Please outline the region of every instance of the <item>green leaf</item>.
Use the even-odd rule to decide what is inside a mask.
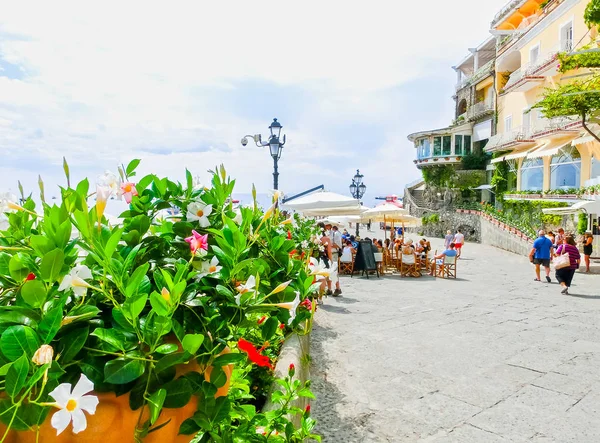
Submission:
[[[150,411],[150,422],[152,426],[158,418],[163,406],[166,397],[167,391],[164,389],[160,389],[152,394],[148,400],[148,404]]]
[[[12,278],[19,282],[24,280],[30,272],[29,268],[24,264],[21,254],[17,254],[12,256],[9,262],[9,272]]]
[[[47,253],[51,251],[54,247],[51,241],[47,237],[40,235],[32,235],[30,238],[30,245],[39,256],[43,256]]]
[[[228,419],[231,408],[231,403],[228,397],[220,397],[216,399],[215,407],[212,411],[212,420],[211,420],[213,424],[217,424],[227,419]]]
[[[315,395],[312,392],[309,388],[302,388],[297,392],[298,396],[303,397],[311,398],[312,399],[316,399]]]
[[[85,326],[87,327],[75,329],[61,338],[60,342],[64,344],[64,348],[61,354],[60,361],[63,363],[68,363],[74,359],[85,344],[89,335],[89,326]]]
[[[150,302],[153,310],[160,316],[167,316],[170,311],[169,306],[166,300],[162,297],[163,296],[155,291],[150,295]]]
[[[41,307],[44,303],[47,297],[47,293],[43,282],[39,280],[30,280],[25,282],[21,289],[21,295],[26,303],[30,306],[37,308]]]
[[[156,348],[156,352],[160,354],[172,354],[172,353],[177,351],[179,348],[177,345],[173,344],[164,344]]]
[[[265,322],[261,330],[262,337],[264,341],[269,341],[276,333],[279,326],[279,320],[275,317],[269,317]]]
[[[138,294],[128,298],[123,305],[122,310],[124,316],[130,320],[136,320],[142,312],[146,305],[148,298],[146,294]]]
[[[45,313],[39,325],[38,332],[39,332],[42,343],[49,344],[53,340],[55,336],[58,332],[60,328],[63,317],[63,307],[61,303]]]
[[[144,363],[138,360],[131,360],[124,358],[117,358],[106,363],[104,370],[105,382],[116,384],[125,384],[135,380],[145,373],[145,367]]]
[[[210,376],[210,383],[214,384],[217,388],[224,386],[227,381],[227,377],[221,366],[213,366]]]
[[[137,268],[131,275],[127,281],[126,293],[126,297],[129,297],[138,292],[141,283],[148,271],[150,266],[147,262]]]
[[[182,408],[189,402],[193,393],[193,388],[191,383],[186,377],[180,377],[179,379],[171,381],[163,386],[167,393],[164,403],[164,407],[171,408]]]
[[[125,338],[123,334],[119,331],[115,329],[108,329],[96,328],[90,335],[97,337],[102,341],[108,344],[117,349],[125,350]]]
[[[7,357],[10,361],[14,361],[20,357],[25,353],[30,358],[31,358],[40,345],[36,332],[32,328],[21,325],[15,325],[6,329],[0,338],[0,348],[3,355]]]
[[[186,334],[183,339],[182,344],[183,349],[193,355],[195,354],[203,343],[204,337],[202,334]]]
[[[121,228],[116,230],[111,236],[106,243],[104,250],[105,255],[109,259],[112,257],[121,239],[124,229]]]
[[[22,389],[25,385],[29,369],[29,359],[26,354],[22,354],[19,358],[14,361],[8,370],[5,382],[5,390],[13,400]]]
[[[60,275],[61,270],[64,263],[64,252],[60,249],[55,249],[44,255],[41,262],[40,268],[40,272],[41,276],[45,281],[50,282],[55,282]]]
[[[229,365],[230,364],[235,364],[245,359],[245,354],[239,353],[226,353],[228,354],[223,354],[215,358],[212,363],[212,366],[216,366],[220,367]]]
[[[131,160],[126,168],[126,172],[125,170],[127,176],[131,176],[133,174],[140,163],[142,161],[139,159],[134,159],[132,160]]]

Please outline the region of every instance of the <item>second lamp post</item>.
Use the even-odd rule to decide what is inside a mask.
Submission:
[[[356,174],[353,178],[351,184],[349,188],[352,197],[360,201],[364,195],[366,191],[366,185],[362,182],[363,176],[358,169]],[[360,223],[358,221],[356,224],[356,235],[359,236],[359,227]]]

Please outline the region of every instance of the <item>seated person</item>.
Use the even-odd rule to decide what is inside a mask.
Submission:
[[[422,240],[420,240],[415,246],[415,253],[416,253],[421,256],[424,256],[425,254],[425,248]]]
[[[346,240],[345,244],[343,248],[341,258],[340,256],[340,261],[343,262],[348,263],[352,262],[353,253],[356,251],[352,244],[351,240]]]
[[[457,252],[455,248],[455,243],[451,242],[448,249],[437,255],[431,260],[431,271],[429,275],[435,275],[436,266],[443,265],[446,257],[457,257]]]
[[[402,254],[405,255],[410,255],[415,253],[415,249],[413,245],[413,241],[412,239],[408,239],[402,246]]]
[[[351,243],[353,248],[356,249],[358,246],[358,242],[356,240],[354,235],[351,235],[349,238],[349,239]]]
[[[378,240],[377,243],[378,252],[383,252],[384,246],[382,241],[380,240]]]

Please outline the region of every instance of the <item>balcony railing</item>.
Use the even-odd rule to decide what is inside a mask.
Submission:
[[[532,119],[528,132],[532,138],[537,138],[557,132],[570,131],[578,131],[581,124],[581,119],[576,117],[558,117],[549,119],[541,118]]]
[[[492,136],[489,140],[484,149],[487,152],[491,152],[503,149],[520,143],[533,142],[529,129],[522,126],[520,126],[509,131]]]
[[[491,60],[478,69],[474,74],[469,77],[463,79],[457,84],[456,89],[459,90],[465,87],[476,84],[481,80],[485,78],[489,75],[493,68],[495,60]]]
[[[495,106],[493,100],[485,100],[480,102],[476,103],[469,108],[467,112],[468,119],[473,119],[491,112],[495,112]]]
[[[558,52],[569,51],[572,49],[572,41],[566,41],[556,46],[551,50],[541,55],[533,62],[528,63],[511,73],[510,77],[503,90],[505,93],[526,78],[532,76],[539,77],[543,77],[548,68],[556,68],[555,64]],[[553,69],[554,73],[557,69]]]

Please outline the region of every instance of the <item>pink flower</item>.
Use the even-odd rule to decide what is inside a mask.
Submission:
[[[126,182],[126,183],[121,184],[121,190],[126,203],[131,203],[133,195],[134,196],[138,196],[138,192],[136,188],[134,183],[130,182]]]
[[[208,250],[208,234],[202,235],[192,229],[192,235],[184,240],[189,243],[192,254],[196,254],[197,251],[203,252]]]

